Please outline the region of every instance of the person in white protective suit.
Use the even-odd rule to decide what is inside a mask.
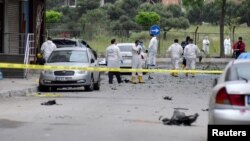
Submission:
[[[203,39],[203,48],[202,48],[206,55],[209,55],[210,41],[208,40],[208,36],[204,36],[206,37]]]
[[[148,64],[149,63],[148,65],[152,67],[156,66],[156,59],[157,55],[158,43],[156,36],[155,36],[151,34],[151,38],[152,37],[149,43],[148,51],[149,53],[149,60]]]
[[[56,46],[52,41],[51,37],[49,37],[48,36],[47,41],[44,42],[41,47],[41,52],[43,56],[43,58],[45,61],[46,63],[47,61],[47,60],[54,49],[55,50],[57,47]]]
[[[186,59],[186,68],[189,70],[194,70],[196,66],[196,58],[199,53],[200,55],[200,51],[198,47],[194,44],[193,43],[193,39],[190,39],[190,43],[185,47],[184,52],[184,56]],[[195,73],[192,73],[192,77],[194,77]],[[186,73],[186,76],[188,76],[188,73]]]
[[[144,57],[142,53],[142,45],[141,47],[140,42],[141,41],[137,40],[136,39],[135,44],[132,48],[132,69],[142,69],[142,57]],[[143,75],[142,72],[137,72],[138,76],[139,83],[145,83],[143,79]],[[136,72],[132,72],[131,82],[134,84],[138,83],[136,81]]]
[[[116,39],[112,39],[111,42],[111,44],[108,48],[107,46],[106,53],[106,61],[107,61],[106,63],[109,68],[120,68],[120,63],[123,63],[122,56],[120,52],[120,50],[118,46],[116,44]],[[116,72],[110,71],[108,73],[109,80],[109,84],[112,84],[113,82],[113,75],[115,75],[117,79],[117,82],[120,83],[122,82],[120,75],[120,72]]]
[[[172,69],[177,70],[179,69],[179,63],[183,53],[183,49],[181,45],[178,43],[178,39],[175,39],[174,42],[169,48],[167,52],[170,53],[171,59]],[[171,75],[177,77],[178,77],[178,72],[172,72]]]
[[[231,41],[229,37],[230,36],[226,36],[226,38],[224,40],[224,53],[226,56],[230,55],[232,50]]]

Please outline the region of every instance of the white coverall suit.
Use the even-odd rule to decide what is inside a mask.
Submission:
[[[232,48],[231,45],[231,40],[228,38],[227,37],[224,41],[224,54],[226,55],[230,55],[231,53]]]
[[[210,49],[209,45],[210,47],[210,42],[207,37],[203,40],[203,49],[205,52],[207,56],[209,53],[209,47]]]
[[[141,55],[142,55],[141,53],[142,49],[141,45],[134,45],[132,48],[132,69],[142,69],[142,62]],[[132,72],[132,76],[136,77],[134,76],[136,76],[136,72]],[[142,72],[138,72],[138,76],[142,76]]]
[[[173,69],[179,69],[179,62],[181,58],[183,51],[183,49],[181,45],[177,43],[172,44],[169,48],[168,51],[170,53],[171,57],[171,61]]]
[[[118,47],[114,44],[110,45],[106,50],[106,56],[107,66],[110,68],[120,68],[120,64],[122,61],[122,55],[121,55],[119,47]],[[117,79],[117,82],[120,83],[122,82],[120,75],[120,72],[115,72],[109,71],[108,75],[109,79],[109,84],[112,84],[113,82],[113,75],[115,75]]]
[[[47,60],[52,52],[53,50],[57,48],[55,44],[50,40],[47,40],[47,41],[43,43],[41,47],[41,51],[43,55],[43,57],[47,63]]]
[[[186,59],[186,67],[188,70],[192,70],[190,69],[194,70],[196,65],[196,58],[199,53],[200,55],[200,51],[199,49],[195,44],[191,43],[187,45],[184,50],[184,56]],[[194,72],[193,75],[194,77]],[[187,73],[186,74],[187,76]]]
[[[120,68],[120,64],[122,60],[122,55],[121,55],[119,47],[118,47],[114,44],[110,45],[106,50],[106,61],[108,62],[107,65],[109,68]]]
[[[157,54],[158,42],[156,37],[152,37],[152,39],[150,41],[148,50],[149,52],[149,63],[148,61],[149,64],[147,65],[155,66],[156,64],[156,58]]]

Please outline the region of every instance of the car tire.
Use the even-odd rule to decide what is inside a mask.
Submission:
[[[100,73],[97,81],[94,85],[94,90],[100,90]]]
[[[49,87],[41,85],[40,83],[38,89],[40,92],[48,92],[49,91]]]
[[[88,91],[93,91],[94,89],[94,81],[93,76],[91,76],[90,85],[85,86],[85,90]]]

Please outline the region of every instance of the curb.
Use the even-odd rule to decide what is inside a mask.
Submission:
[[[32,87],[19,90],[12,90],[0,93],[0,98],[6,98],[18,96],[26,96],[28,94],[35,92],[37,92],[38,89],[37,86],[36,87]]]

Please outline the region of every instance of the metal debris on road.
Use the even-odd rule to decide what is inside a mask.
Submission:
[[[165,100],[173,100],[172,97],[166,96],[162,98]]]
[[[202,111],[209,111],[208,107],[207,109],[202,109]]]
[[[53,105],[57,104],[55,100],[49,100],[49,101],[41,103],[41,105]]]

